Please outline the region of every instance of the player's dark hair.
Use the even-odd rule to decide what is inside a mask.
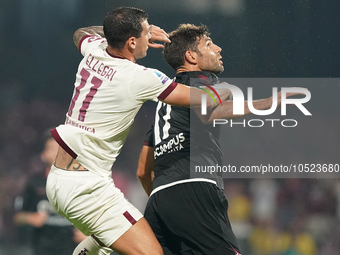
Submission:
[[[198,51],[197,47],[201,38],[205,36],[209,36],[209,32],[207,26],[201,24],[200,26],[196,26],[192,24],[181,24],[176,30],[169,33],[169,38],[171,41],[171,43],[165,43],[165,46],[163,52],[165,60],[170,66],[176,70],[180,67],[184,65],[185,53],[188,49],[196,52]]]
[[[144,11],[140,9],[132,7],[119,7],[112,11],[107,14],[103,22],[103,28],[105,36],[109,45],[113,48],[122,49],[129,37],[134,37],[139,38],[143,30],[141,23],[148,18],[148,14]]]

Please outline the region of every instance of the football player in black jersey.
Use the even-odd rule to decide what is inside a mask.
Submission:
[[[204,176],[200,178],[190,178],[190,159],[200,165],[213,165],[217,163],[221,163],[222,155],[218,140],[219,129],[203,123],[193,110],[159,103],[157,109],[154,127],[148,134],[141,153],[137,174],[147,194],[151,195],[145,212],[145,216],[164,250],[164,254],[240,254],[236,239],[231,228],[227,214],[228,203],[224,195],[222,180],[219,176]],[[217,74],[224,70],[222,59],[220,53],[222,49],[212,42],[206,25],[196,26],[189,24],[181,24],[178,29],[169,34],[171,42],[166,44],[164,50],[165,61],[176,70],[176,81],[192,86],[202,85],[201,83],[191,84],[196,79],[204,84],[212,85],[218,82]]]
[[[162,247],[165,255],[176,254],[193,254],[236,255],[241,254],[227,215],[228,202],[224,195],[222,178],[216,174],[202,173],[198,176],[193,176],[192,166],[209,166],[222,165],[222,154],[219,142],[219,129],[208,122],[215,118],[238,118],[251,113],[250,112],[245,101],[245,114],[236,116],[232,114],[232,101],[229,100],[209,111],[207,115],[203,116],[196,110],[174,106],[159,102],[157,106],[154,126],[148,133],[141,152],[138,166],[137,175],[148,196],[150,196],[145,212],[145,217],[149,223]],[[177,71],[175,81],[191,86],[212,85],[218,83],[218,79],[216,75],[224,70],[221,54],[221,48],[213,43],[206,26],[197,26],[190,24],[181,24],[179,28],[169,34],[171,43],[165,43],[164,54],[165,61]],[[269,109],[272,105],[272,98],[256,100],[254,107],[259,110]]]

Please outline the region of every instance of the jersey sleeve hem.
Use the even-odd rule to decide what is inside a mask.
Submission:
[[[175,89],[178,84],[179,83],[177,83],[173,81],[158,97],[158,99],[163,100]]]
[[[79,42],[79,44],[78,49],[81,54],[81,46],[83,42],[86,38],[91,37],[91,35],[87,35],[83,36]]]
[[[73,159],[76,159],[77,158],[77,154],[71,149],[68,146],[62,139],[58,133],[56,129],[52,129],[54,130],[51,130],[51,133],[53,137],[60,146],[71,156],[72,156]]]
[[[146,141],[144,141],[143,144],[144,146],[153,147],[153,146],[150,142]]]

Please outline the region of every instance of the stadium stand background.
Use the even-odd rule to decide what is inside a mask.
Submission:
[[[41,0],[26,0],[10,1],[0,0],[0,48],[1,52],[0,71],[0,255],[30,255],[26,240],[30,230],[16,227],[12,220],[15,206],[14,199],[23,190],[26,180],[40,165],[39,154],[42,144],[41,135],[46,128],[56,126],[64,120],[64,114],[67,110],[73,88],[74,74],[81,56],[73,45],[72,36],[76,28],[94,25],[101,25],[104,15],[110,10],[118,6],[135,6],[145,9],[150,15],[150,23],[158,25],[168,31],[175,29],[179,23],[206,24],[210,29],[214,42],[223,48],[222,54],[225,70],[221,77],[254,78],[262,77],[283,78],[336,78],[340,76],[339,65],[340,54],[338,29],[340,25],[338,1],[298,0],[277,1],[225,0],[175,0],[164,2],[155,0],[135,1],[127,0],[123,1]],[[293,255],[340,254],[340,179],[308,179],[226,179],[226,194],[230,204],[230,218],[245,255]],[[308,107],[321,118],[306,119],[305,125],[309,128],[303,136],[294,138],[302,149],[307,161],[316,157],[334,163],[339,163],[339,131],[339,87],[330,89],[321,86],[316,88]],[[116,183],[133,203],[143,210],[147,198],[135,176],[138,157],[145,133],[153,120],[154,103],[147,103],[138,115],[122,152],[114,167],[113,173]],[[264,155],[289,154],[289,133],[276,137],[274,132],[258,131],[255,137],[246,132],[233,136],[227,149],[227,156],[239,161],[245,160],[240,152],[246,145]],[[143,65],[160,69],[172,77],[174,72],[162,59],[161,51],[150,49],[146,58],[138,62]],[[275,152],[260,144],[276,139],[278,146]]]

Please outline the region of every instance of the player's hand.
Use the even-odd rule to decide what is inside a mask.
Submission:
[[[152,36],[149,40],[149,42],[148,46],[152,48],[164,48],[164,45],[157,43],[154,42],[156,41],[161,42],[165,42],[170,43],[169,36],[164,30],[157,26],[153,25],[151,25],[151,32]]]

